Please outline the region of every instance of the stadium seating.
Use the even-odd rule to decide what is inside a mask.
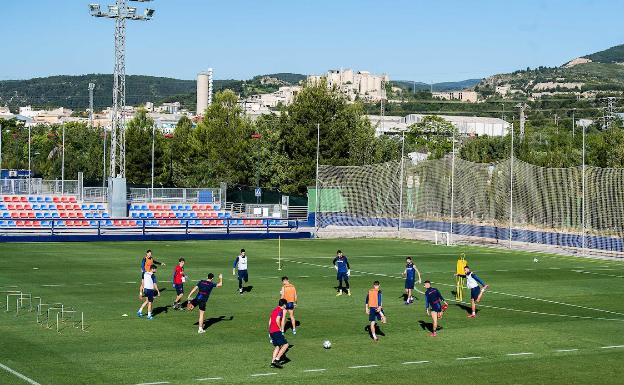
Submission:
[[[256,227],[282,225],[283,221],[276,219],[245,219],[234,216],[231,212],[224,210],[220,204],[158,204],[154,203],[130,204],[129,211],[129,219],[111,219],[104,204],[82,203],[72,196],[62,196],[8,195],[0,197],[0,228],[48,228],[53,226],[57,228],[104,227],[174,227],[184,226],[199,227],[220,227],[229,225],[231,227]]]

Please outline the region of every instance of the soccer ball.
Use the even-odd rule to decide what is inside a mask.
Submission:
[[[538,258],[534,258],[533,261],[535,263],[539,262],[538,261]]]
[[[329,340],[325,340],[323,343],[323,347],[326,349],[330,349],[332,344],[331,343]]]

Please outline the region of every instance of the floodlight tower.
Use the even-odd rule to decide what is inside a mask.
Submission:
[[[141,2],[147,2],[152,0],[115,0],[115,4],[107,6],[108,11],[102,12],[100,4],[89,4],[89,8],[91,16],[98,17],[110,18],[115,20],[115,57],[113,93],[113,103],[111,117],[111,124],[110,177],[118,177],[125,178],[125,118],[124,114],[125,106],[125,51],[126,29],[126,20],[135,20],[146,21],[152,19],[155,10],[148,8],[145,9],[142,14],[137,13],[137,8],[132,6],[128,6],[128,1]]]

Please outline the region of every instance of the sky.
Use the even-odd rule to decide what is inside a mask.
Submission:
[[[570,59],[624,43],[624,0],[262,0],[156,0],[150,3],[136,3],[140,9],[146,5],[156,10],[154,19],[148,22],[128,22],[126,66],[127,73],[194,79],[197,73],[209,67],[214,68],[215,79],[247,79],[255,75],[280,72],[319,74],[333,68],[348,68],[388,74],[391,79],[421,81],[425,83],[479,78],[529,67],[561,65]],[[62,74],[113,73],[113,20],[89,17],[88,0],[0,0],[0,80],[28,78]]]

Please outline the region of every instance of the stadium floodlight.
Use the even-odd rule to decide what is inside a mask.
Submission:
[[[92,16],[99,17],[102,15],[101,8],[100,4],[89,4],[90,13]]]
[[[126,20],[142,20],[146,21],[151,19],[154,13],[154,9],[146,9],[141,12],[137,10],[137,7],[128,6],[129,1],[144,3],[152,0],[115,0],[114,5],[107,5],[108,12],[102,12],[100,5],[95,3],[89,4],[89,8],[91,16],[111,18],[115,20],[115,60],[113,90],[113,103],[111,117],[111,130],[110,173],[110,177],[125,177],[126,160],[125,157],[125,118],[124,114],[125,108],[125,94],[126,90],[125,79]]]

